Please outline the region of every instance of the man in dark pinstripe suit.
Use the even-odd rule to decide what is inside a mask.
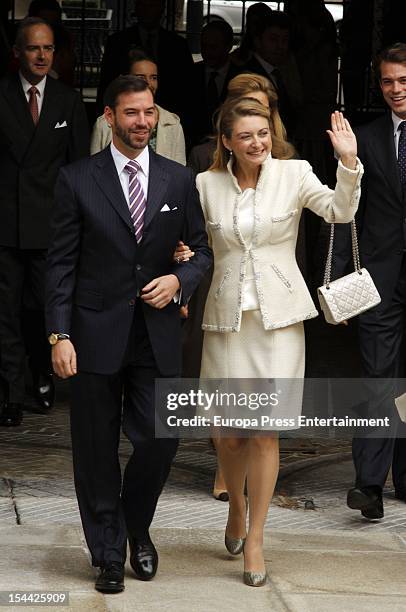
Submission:
[[[188,300],[212,260],[192,171],[154,153],[147,145],[156,118],[152,94],[143,80],[127,76],[116,79],[107,90],[105,115],[113,131],[113,144],[97,155],[62,169],[57,185],[53,232],[48,259],[47,294],[47,328],[53,348],[53,363],[56,373],[63,378],[71,377],[72,402],[71,421],[75,483],[84,531],[94,566],[102,568],[95,588],[106,593],[123,591],[127,535],[130,543],[130,562],[139,580],[150,580],[156,573],[158,557],[148,531],[177,446],[177,439],[154,439],[154,382],[156,377],[176,377],[180,375],[181,358],[179,306]],[[134,449],[121,480],[118,452],[121,418],[124,430]],[[196,255],[187,263],[173,264],[173,253],[180,238],[193,247]]]

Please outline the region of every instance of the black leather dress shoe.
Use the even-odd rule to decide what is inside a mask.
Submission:
[[[406,502],[406,489],[395,489],[395,498],[401,501],[402,501]]]
[[[11,427],[17,426],[21,425],[23,416],[22,405],[18,403],[8,403],[3,406],[0,417],[0,426]]]
[[[351,508],[360,510],[362,515],[366,518],[371,519],[378,519],[383,518],[384,514],[382,494],[382,489],[378,486],[369,486],[360,488],[356,487],[349,490],[347,497],[347,505]]]
[[[42,413],[47,413],[53,407],[55,396],[55,390],[53,378],[52,374],[44,374],[33,372],[33,382],[34,394],[37,402]]]
[[[99,569],[100,573],[95,582],[95,589],[103,593],[118,593],[123,591],[125,587],[124,584],[124,564],[117,562],[112,562]]]
[[[155,576],[158,565],[158,554],[151,540],[144,542],[140,542],[129,536],[130,556],[130,564],[137,578],[144,581],[150,580]]]

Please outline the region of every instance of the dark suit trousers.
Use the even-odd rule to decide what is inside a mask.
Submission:
[[[379,378],[386,379],[377,387],[378,393],[374,400],[378,416],[389,416],[394,423],[398,438],[354,438],[353,443],[353,458],[356,471],[356,485],[362,487],[374,485],[384,486],[391,464],[393,481],[396,489],[406,490],[406,424],[401,422],[392,399],[403,391],[397,388],[395,381],[391,384],[390,379],[405,376],[401,353],[405,324],[406,286],[406,258],[405,256],[396,290],[390,304],[382,303],[375,308],[359,316],[359,336],[363,373],[366,378]]]
[[[26,250],[10,247],[0,246],[0,376],[5,387],[5,394],[10,402],[23,402],[25,393],[24,375],[26,350],[29,356],[32,366],[41,372],[47,373],[51,371],[50,354],[50,347],[46,338],[44,319],[44,290],[46,250]]]
[[[156,366],[143,315],[141,305],[137,302],[126,358],[120,371],[112,375],[103,375],[81,372],[71,379],[71,430],[75,485],[84,532],[94,566],[100,566],[111,561],[125,561],[127,533],[141,542],[146,541],[159,497],[169,473],[172,460],[177,451],[178,439],[154,439],[155,413],[154,408],[155,378],[162,376]],[[125,468],[122,479],[118,453],[121,423],[125,434],[133,446],[133,452]]]

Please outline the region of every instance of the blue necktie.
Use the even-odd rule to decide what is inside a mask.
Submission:
[[[406,121],[402,121],[399,125],[398,129],[399,129],[400,133],[398,147],[398,163],[399,169],[400,179],[402,186],[406,186]]]

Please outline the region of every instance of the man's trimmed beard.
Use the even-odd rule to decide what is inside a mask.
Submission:
[[[130,137],[129,130],[121,127],[116,121],[114,130],[116,135],[120,138],[125,145],[135,150],[139,150],[143,149],[148,145],[150,137],[151,137],[152,129],[149,130],[148,137],[142,142],[133,142]]]

